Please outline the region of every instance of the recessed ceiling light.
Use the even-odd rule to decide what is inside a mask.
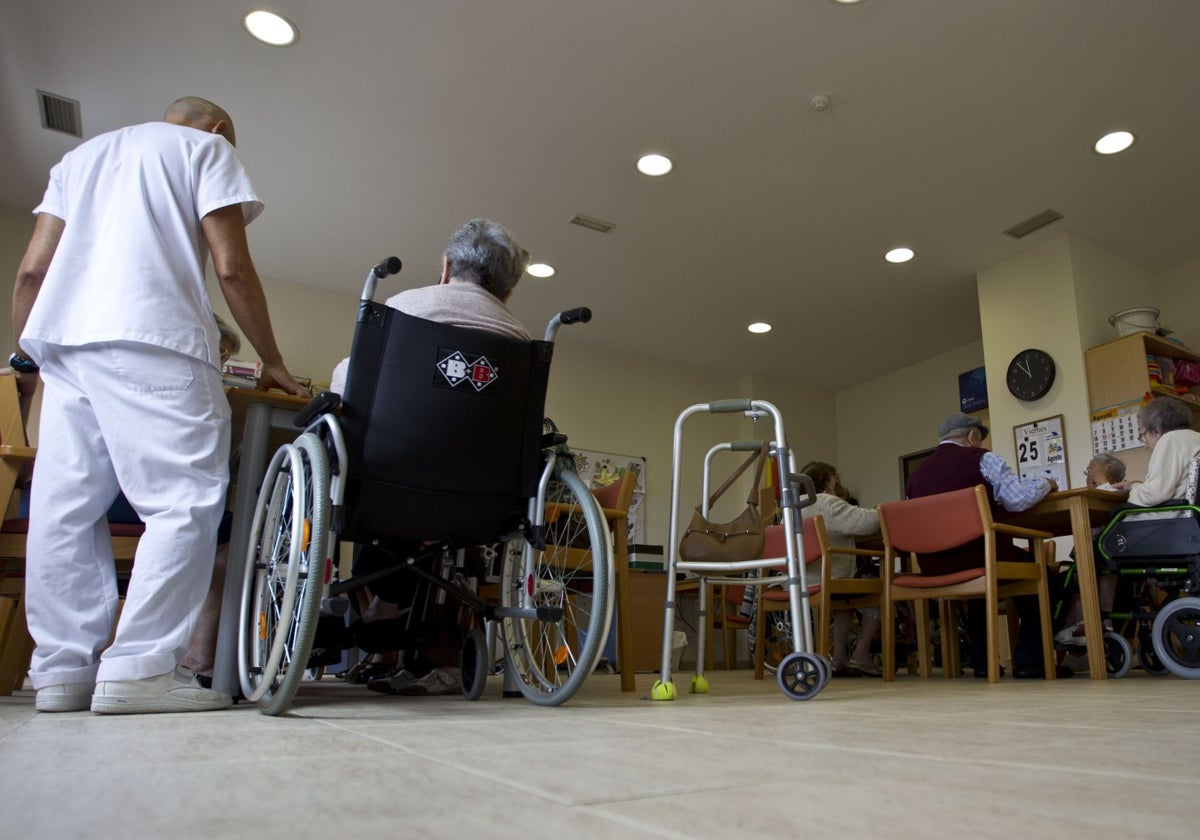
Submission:
[[[759,334],[766,333],[772,330],[772,326],[770,324],[763,322],[750,323],[747,328],[749,332]]]
[[[834,0],[834,2],[841,4],[853,4],[861,1],[859,0]]]
[[[673,162],[668,158],[659,154],[646,154],[639,158],[637,162],[637,167],[640,172],[649,176],[661,176],[670,172],[673,168]]]
[[[527,268],[527,273],[534,277],[545,278],[553,276],[556,273],[554,268],[548,264],[542,263],[530,263]]]
[[[250,34],[261,42],[274,46],[289,46],[297,40],[298,32],[295,26],[285,18],[276,13],[264,10],[255,10],[246,14],[243,19],[243,25]]]
[[[1098,153],[1104,155],[1116,154],[1129,148],[1135,141],[1134,135],[1127,131],[1116,131],[1105,135],[1095,143],[1094,150]]]
[[[890,250],[885,254],[885,258],[888,262],[895,263],[902,263],[907,262],[913,259],[915,255],[912,249],[905,247],[900,247]]]

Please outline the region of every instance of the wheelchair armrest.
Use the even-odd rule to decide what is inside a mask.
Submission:
[[[544,449],[557,447],[565,444],[568,439],[567,435],[557,432],[543,434],[541,446]]]
[[[333,392],[323,391],[317,395],[298,413],[293,422],[294,426],[302,429],[307,427],[317,416],[337,410],[341,404],[341,396]]]

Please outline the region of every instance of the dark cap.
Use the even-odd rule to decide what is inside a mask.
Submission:
[[[939,428],[939,440],[945,438],[955,432],[972,428],[979,429],[983,438],[988,437],[989,431],[980,419],[961,412],[956,412],[945,419]]]

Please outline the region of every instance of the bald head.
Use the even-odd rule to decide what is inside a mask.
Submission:
[[[166,122],[198,129],[202,131],[221,134],[232,144],[236,146],[236,136],[232,120],[226,111],[215,104],[200,97],[188,96],[176,100],[169,105],[163,117]]]

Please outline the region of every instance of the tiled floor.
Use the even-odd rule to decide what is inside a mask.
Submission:
[[[756,684],[745,670],[710,674],[711,693],[659,704],[646,700],[653,675],[639,675],[637,694],[621,695],[616,676],[595,675],[571,703],[551,710],[501,696],[497,677],[482,700],[386,697],[331,680],[304,686],[289,716],[268,719],[247,705],[216,713],[120,717],[34,713],[30,691],[0,699],[0,837],[15,838],[380,838],[880,837],[885,838],[1180,838],[1193,834],[1200,783],[1194,768],[1200,751],[1200,683],[1133,672],[1123,680],[1006,681],[994,687],[975,679],[836,680],[811,702],[788,701],[771,680]]]

